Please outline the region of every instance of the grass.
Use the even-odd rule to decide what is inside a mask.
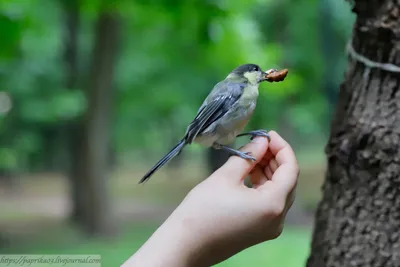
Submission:
[[[46,217],[46,214],[27,214],[23,211],[13,208],[14,202],[8,202],[6,197],[0,204],[1,219],[0,226],[12,237],[17,236],[17,242],[12,242],[8,249],[0,251],[2,254],[13,253],[58,254],[101,254],[103,263],[102,267],[119,266],[142,245],[158,226],[157,222],[149,222],[145,224],[138,224],[136,214],[126,219],[132,219],[137,222],[121,229],[117,238],[111,240],[101,239],[87,239],[64,222],[57,222],[55,227],[51,224],[54,218]],[[157,174],[157,178],[144,186],[137,184],[138,179],[147,170],[146,166],[139,164],[127,170],[117,170],[113,175],[110,184],[113,200],[126,199],[134,203],[173,206],[181,201],[189,190],[208,175],[204,164],[185,162],[181,169],[165,168]],[[289,267],[304,266],[309,250],[311,234],[310,224],[302,228],[286,227],[281,237],[276,240],[255,246],[246,250],[218,265],[220,267],[257,266],[276,266]],[[302,208],[313,210],[321,194],[320,190],[325,170],[325,160],[321,148],[317,154],[314,150],[308,153],[303,152],[298,155],[301,168],[296,200]],[[33,197],[56,196],[63,198],[68,198],[68,181],[59,175],[50,173],[31,176],[20,180],[19,191],[10,199],[17,200],[24,197]],[[26,205],[22,202],[17,205]]]
[[[234,256],[216,266],[223,267],[256,266],[269,266],[273,267],[277,266],[288,267],[303,267],[308,256],[311,239],[311,231],[307,229],[286,227],[283,234],[278,239],[261,244],[250,248]]]
[[[58,240],[64,240],[64,243],[45,242],[43,243],[32,242],[20,248],[14,247],[10,250],[2,253],[18,253],[49,254],[101,254],[103,267],[119,266],[127,259],[147,240],[157,227],[156,223],[143,225],[128,226],[116,239],[111,240],[101,239],[65,241],[66,239],[61,237],[64,235],[72,235],[69,230],[58,232]],[[302,228],[296,228],[286,227],[283,234],[278,239],[252,247],[215,266],[224,267],[255,266],[269,266],[298,267],[303,266],[308,255],[310,240],[310,230]],[[155,250],[155,257],[157,253]]]

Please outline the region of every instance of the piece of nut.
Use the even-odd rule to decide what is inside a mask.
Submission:
[[[279,71],[274,71],[265,76],[270,81],[274,82],[278,82],[283,81],[286,77],[288,73],[288,69],[284,69]]]

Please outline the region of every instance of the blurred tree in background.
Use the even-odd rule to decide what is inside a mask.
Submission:
[[[91,62],[91,69],[87,91],[88,108],[83,122],[82,141],[82,147],[79,149],[83,156],[81,166],[77,174],[81,187],[85,188],[84,199],[83,203],[85,206],[82,213],[87,231],[97,233],[109,232],[110,225],[113,221],[110,215],[109,198],[108,185],[107,187],[109,169],[110,135],[113,102],[114,96],[113,88],[114,82],[114,67],[119,46],[119,32],[120,24],[119,11],[103,8],[98,16],[95,29],[95,42]]]
[[[298,150],[319,146],[327,138],[332,106],[336,103],[337,88],[342,78],[345,64],[344,47],[351,30],[352,17],[345,2],[333,0],[284,0],[280,1],[264,0],[207,1],[193,0],[134,0],[103,1],[99,0],[37,0],[23,1],[1,0],[0,5],[0,91],[6,93],[12,101],[12,110],[0,114],[0,169],[4,177],[15,177],[23,173],[52,171],[65,173],[69,178],[73,203],[72,219],[90,234],[107,233],[111,230],[108,190],[110,181],[109,174],[113,166],[150,166],[180,138],[203,100],[215,84],[239,64],[254,62],[265,68],[289,68],[289,75],[284,83],[261,86],[257,110],[248,128],[278,129]],[[227,159],[195,146],[183,153],[189,159],[200,159],[198,154],[205,153],[212,171]],[[182,156],[175,159],[169,167],[179,167]]]

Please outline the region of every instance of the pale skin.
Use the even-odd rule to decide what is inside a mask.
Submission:
[[[254,245],[279,237],[282,231],[285,217],[294,200],[295,190],[299,173],[299,168],[294,152],[288,143],[276,132],[270,131],[271,143],[264,137],[257,137],[240,150],[244,152],[250,152],[256,158],[256,162],[233,156],[219,169],[192,190],[170,216],[155,232],[143,246],[121,266],[126,267],[146,266],[151,267],[197,267],[210,266],[223,261],[241,251]],[[254,188],[247,188],[244,184],[244,178],[249,175]]]

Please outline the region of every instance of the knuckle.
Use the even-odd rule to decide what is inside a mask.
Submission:
[[[272,233],[271,237],[272,241],[273,239],[277,239],[280,235],[281,237],[281,235],[283,231],[283,224],[279,224],[279,225],[273,233]]]
[[[296,175],[299,176],[300,172],[300,168],[298,163],[296,163],[294,167]]]
[[[272,211],[272,213],[275,217],[279,217],[283,214],[284,210],[284,205],[278,205],[274,206],[274,207]]]
[[[292,163],[291,169],[292,169],[294,176],[295,174],[295,179],[297,180],[300,174],[300,167],[298,163],[297,162],[293,162],[295,163]]]
[[[283,215],[285,206],[283,202],[282,204],[280,201],[275,201],[275,202],[270,204],[266,212],[266,216],[270,218],[272,217],[273,218],[281,217]]]

